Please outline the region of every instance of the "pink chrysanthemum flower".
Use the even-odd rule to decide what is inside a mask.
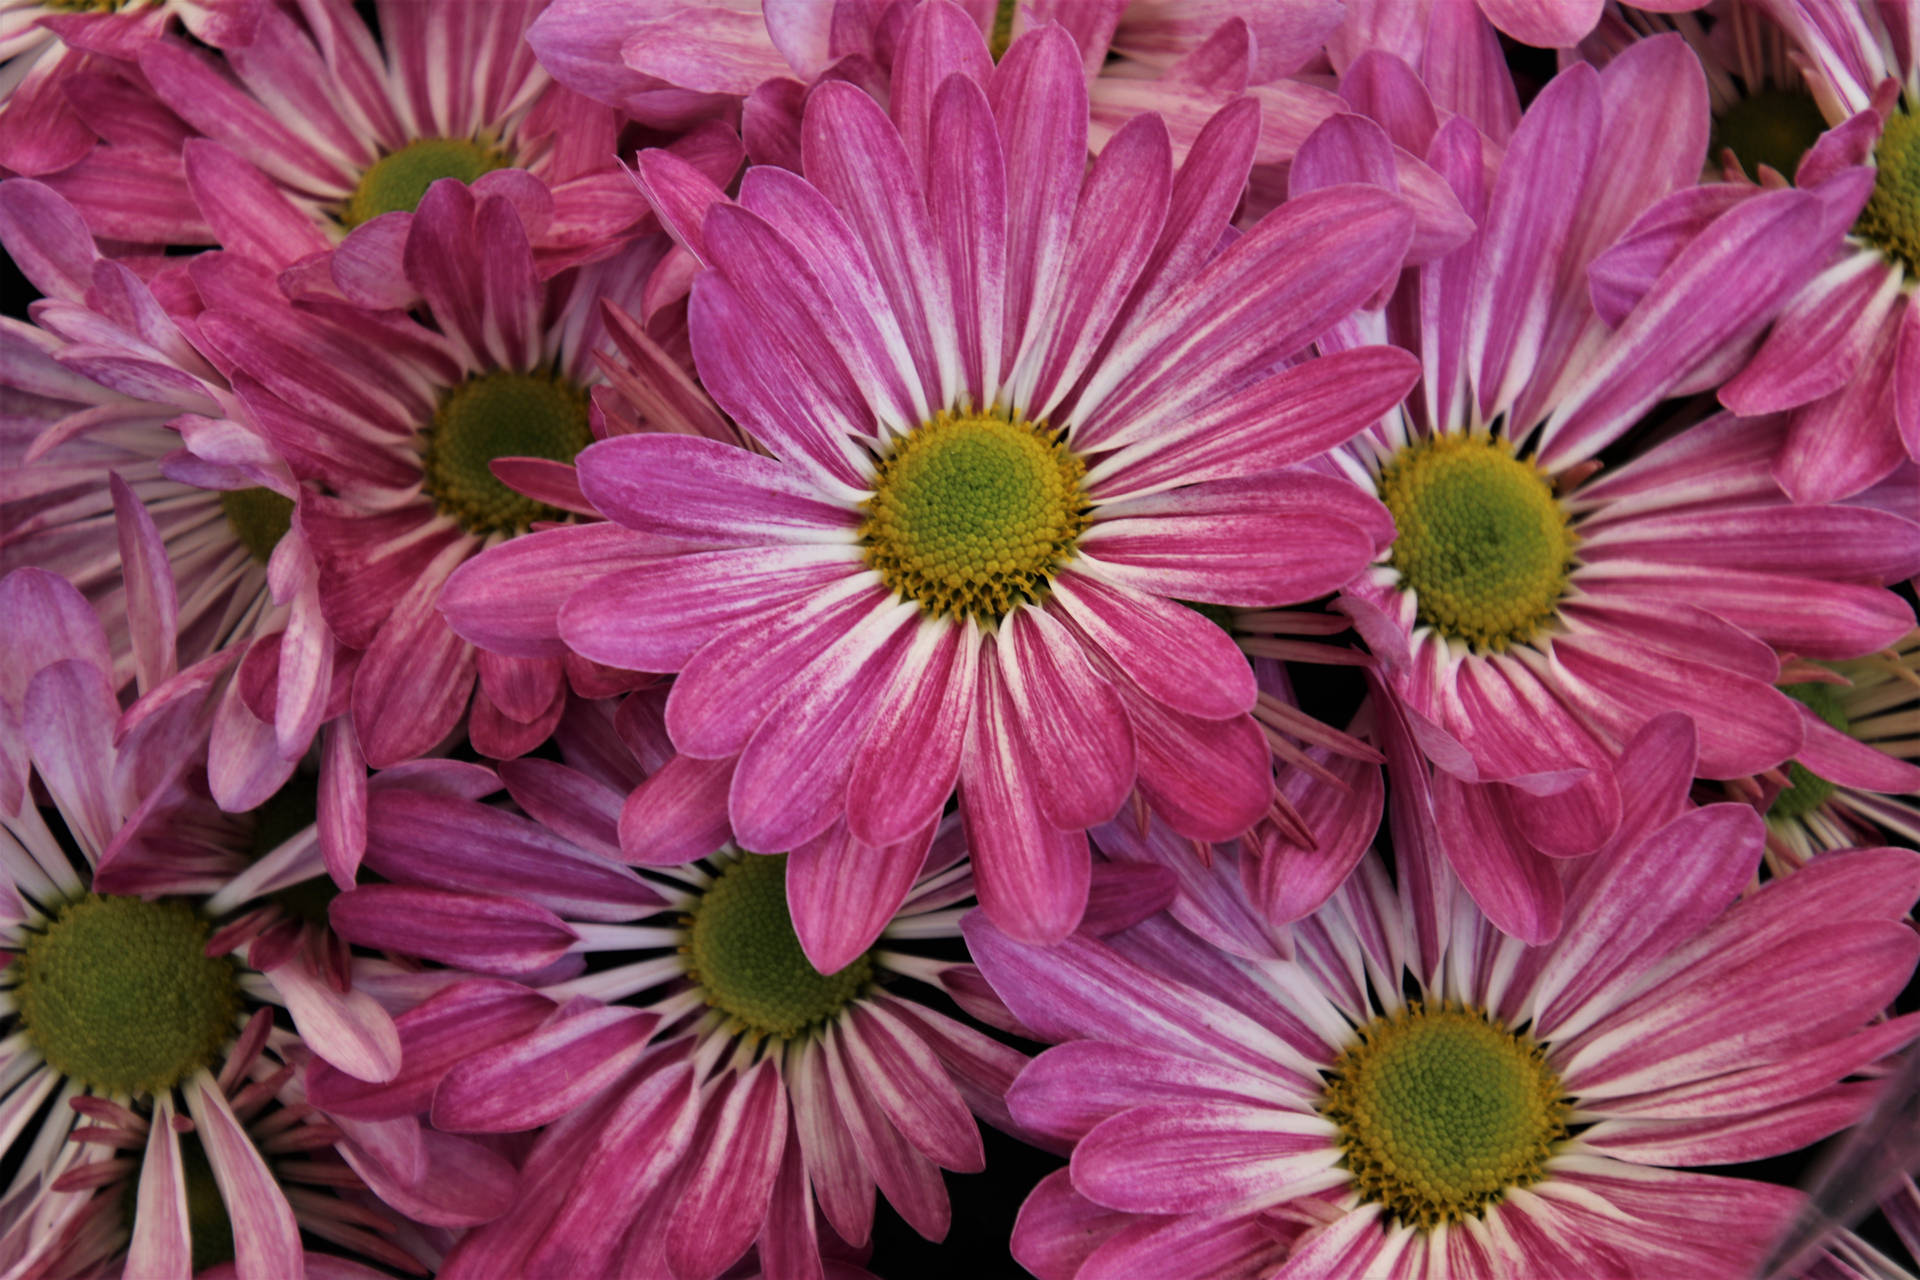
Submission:
[[[1216,255],[1246,175],[1258,111],[1246,102],[1216,116],[1176,177],[1159,118],[1135,119],[1086,170],[1087,95],[1075,45],[1056,27],[1028,33],[994,67],[970,25],[952,56],[914,47],[931,23],[910,24],[900,59],[925,62],[938,91],[893,97],[898,125],[852,85],[824,83],[806,108],[807,179],[771,165],[750,169],[736,204],[671,157],[643,152],[639,172],[674,234],[708,266],[693,282],[689,329],[704,386],[773,456],[663,434],[610,441],[581,455],[581,486],[598,510],[660,556],[576,591],[559,616],[570,647],[610,666],[678,672],[667,718],[682,755],[734,760],[728,812],[743,847],[778,852],[848,838],[912,867],[956,782],[986,909],[1022,937],[1056,939],[1073,930],[1087,897],[1086,827],[1113,815],[1136,784],[1198,839],[1233,838],[1266,812],[1273,789],[1250,670],[1226,634],[1182,602],[1280,606],[1334,590],[1385,542],[1380,506],[1328,477],[1284,465],[1316,456],[1395,400],[1412,376],[1405,355],[1370,349],[1278,367],[1393,278],[1409,243],[1413,220],[1397,198],[1349,185],[1290,203]],[[486,644],[490,596],[451,588],[463,632]],[[522,565],[557,572],[569,551],[533,555]],[[801,921],[811,955],[840,945]]]
[[[442,1276],[654,1274],[709,1280],[757,1243],[761,1266],[789,1275],[830,1241],[816,1228],[815,1205],[845,1242],[863,1244],[872,1225],[874,1186],[925,1236],[944,1236],[949,1212],[939,1168],[978,1170],[983,1155],[972,1112],[1006,1125],[1001,1093],[1023,1060],[1017,1052],[912,1000],[902,982],[926,982],[1006,1021],[972,967],[918,953],[919,943],[953,938],[974,889],[955,822],[909,873],[906,900],[870,882],[894,873],[888,865],[805,881],[788,859],[723,850],[702,862],[640,875],[616,863],[618,813],[640,771],[621,738],[658,741],[659,697],[646,692],[617,712],[584,705],[568,718],[562,746],[580,767],[529,759],[500,766],[511,795],[535,820],[458,796],[391,792],[372,798],[368,865],[385,879],[336,899],[334,925],[359,943],[535,984],[473,978],[446,986],[398,1019],[405,1067],[390,1085],[370,1086],[323,1067],[309,1081],[315,1100],[331,1115],[373,1123],[427,1113],[440,1130],[501,1133],[542,1129],[526,1158],[517,1206],[454,1250]],[[801,951],[792,918],[848,908],[883,905],[867,946],[824,974]]]
[[[1671,238],[1785,178],[1856,216],[1823,264],[1823,270],[1794,296],[1753,358],[1720,392],[1720,401],[1744,416],[1791,410],[1791,429],[1773,472],[1786,491],[1804,503],[1829,501],[1865,490],[1920,456],[1920,309],[1914,302],[1920,262],[1920,62],[1915,59],[1913,5],[1879,5],[1850,0],[1739,3],[1705,36],[1691,23],[1686,31],[1709,74],[1715,97],[1716,141],[1740,163],[1725,165],[1732,183],[1702,187],[1664,219],[1635,228],[1625,266],[1658,261]],[[1741,165],[1761,180],[1753,186]]]
[[[387,274],[397,274],[408,217],[434,181],[447,177],[510,195],[524,206],[542,275],[613,253],[649,213],[614,160],[621,121],[616,113],[556,85],[539,66],[523,36],[543,0],[401,0],[376,6],[378,35],[347,0],[311,0],[296,7],[262,4],[251,38],[213,54],[172,36],[154,39],[137,49],[139,81],[152,97],[129,95],[114,117],[114,138],[65,173],[47,179],[80,207],[97,234],[147,245],[220,244],[279,268],[307,264],[288,284],[328,291],[325,254],[356,228],[359,254],[380,259]]]
[[[1620,811],[1608,757],[1656,712],[1677,707],[1697,721],[1703,777],[1734,778],[1783,763],[1803,738],[1798,707],[1772,687],[1779,666],[1769,645],[1819,659],[1854,657],[1893,642],[1912,625],[1912,608],[1881,585],[1908,576],[1920,560],[1920,527],[1890,512],[1850,506],[1793,506],[1769,476],[1784,424],[1721,416],[1690,427],[1616,470],[1600,471],[1599,456],[1667,396],[1711,382],[1718,353],[1741,348],[1817,265],[1835,212],[1813,194],[1782,190],[1751,199],[1711,223],[1633,298],[1617,299],[1613,326],[1596,309],[1586,267],[1638,213],[1697,176],[1707,129],[1704,86],[1687,46],[1673,36],[1643,42],[1599,72],[1581,63],[1560,74],[1530,106],[1494,175],[1485,176],[1482,137],[1461,117],[1434,130],[1432,112],[1396,111],[1380,127],[1339,116],[1308,142],[1294,168],[1295,188],[1379,170],[1388,136],[1445,175],[1481,228],[1466,246],[1421,268],[1381,316],[1386,333],[1423,356],[1423,393],[1334,456],[1344,472],[1394,514],[1398,537],[1342,598],[1434,766],[1436,812],[1454,869],[1494,922],[1530,943],[1549,940],[1561,925],[1549,858],[1590,853],[1608,838]],[[1398,102],[1418,89],[1400,66]],[[1377,55],[1373,75],[1399,65]]]
[[[1395,826],[1399,890],[1371,858],[1322,912],[1293,927],[1285,954],[1236,929],[1235,877],[1216,881],[1228,908],[1189,904],[1239,943],[1229,952],[1161,915],[1103,943],[1079,936],[1049,951],[1014,942],[977,917],[965,929],[982,970],[1025,1025],[1060,1044],[1026,1068],[1009,1096],[1016,1118],[1075,1147],[1069,1178],[1042,1185],[1015,1235],[1018,1257],[1047,1261],[1046,1280],[1182,1274],[1189,1256],[1288,1280],[1407,1276],[1745,1277],[1801,1201],[1791,1189],[1694,1171],[1796,1150],[1852,1122],[1871,1101],[1876,1081],[1848,1079],[1920,1035],[1920,1015],[1880,1019],[1920,958],[1920,938],[1899,918],[1920,893],[1920,854],[1890,848],[1839,853],[1742,898],[1762,854],[1760,819],[1743,805],[1687,806],[1694,738],[1683,716],[1656,718],[1620,758],[1625,812],[1617,842],[1570,877],[1572,924],[1556,944],[1531,949],[1500,933],[1474,908],[1413,826]],[[1298,1239],[1279,1266],[1268,1223]]]
[[[302,538],[289,535],[295,478],[263,434],[238,422],[239,403],[221,369],[202,351],[191,316],[173,315],[126,264],[102,257],[77,211],[39,182],[12,179],[0,185],[0,241],[45,297],[31,306],[35,324],[4,320],[8,356],[0,380],[9,391],[10,412],[0,424],[0,571],[34,565],[65,577],[86,594],[112,638],[114,684],[195,693],[215,686],[218,702],[210,743],[210,778],[215,799],[230,810],[250,810],[285,782],[328,718],[341,656],[319,609],[315,567]],[[133,609],[144,607],[149,626],[131,625]]]
[[[482,754],[515,757],[548,737],[567,697],[561,661],[482,655],[448,629],[434,603],[449,573],[484,547],[590,508],[580,495],[570,463],[607,425],[589,413],[589,388],[603,378],[593,355],[607,338],[600,302],[633,304],[665,242],[640,241],[617,256],[540,282],[519,210],[508,198],[442,179],[422,199],[404,240],[405,279],[382,285],[414,296],[415,314],[325,301],[295,307],[279,296],[268,270],[229,253],[195,262],[194,281],[207,305],[195,321],[202,340],[229,363],[245,418],[272,439],[302,482],[294,521],[315,559],[319,607],[340,643],[365,652],[353,676],[350,713],[366,763],[383,768],[426,752],[453,731],[473,702],[468,732]],[[336,276],[356,269],[335,256]]]
[[[175,18],[197,39],[214,46],[251,41],[263,4],[256,0],[9,0],[0,7],[0,166],[17,174],[38,175],[66,169],[84,158],[96,144],[96,122],[110,117],[121,96],[110,90],[100,97],[91,65],[131,60]]]

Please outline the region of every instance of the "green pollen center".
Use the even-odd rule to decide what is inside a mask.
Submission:
[[[943,413],[899,440],[878,467],[861,534],[868,561],[889,587],[936,616],[971,616],[986,624],[998,623],[1018,602],[1044,598],[1055,570],[1073,555],[1076,539],[1088,525],[1083,463],[1045,426],[997,415],[953,416]]]
[[[1900,262],[1910,276],[1920,272],[1920,117],[1899,109],[1892,114],[1875,149],[1876,179],[1873,191],[1852,231],[1875,245]]]
[[[524,532],[533,521],[561,519],[566,513],[509,488],[493,475],[487,464],[500,457],[529,457],[569,463],[592,441],[586,393],[554,374],[495,370],[474,376],[445,394],[431,424],[423,433],[423,486],[441,511],[475,534]]]
[[[1800,161],[1828,125],[1810,94],[1783,89],[1766,89],[1738,101],[1714,119],[1711,155],[1717,155],[1722,147],[1731,149],[1749,175],[1757,176],[1761,164],[1769,165],[1789,180],[1794,176]]]
[[[16,962],[18,1011],[30,1039],[55,1069],[103,1094],[152,1094],[174,1087],[208,1064],[233,1032],[241,1004],[233,963],[226,958],[205,956],[209,923],[183,902],[90,894],[64,906],[45,931],[30,935]]]
[[[434,181],[451,177],[469,185],[487,172],[507,166],[511,161],[507,154],[470,139],[426,138],[411,143],[379,159],[365,172],[340,217],[349,229],[380,215],[396,211],[413,212]]]
[[[314,777],[296,773],[295,778],[252,812],[254,824],[250,850],[251,860],[256,862],[316,821],[318,796]],[[271,899],[298,920],[325,926],[328,922],[328,907],[339,892],[330,876],[323,873],[275,892]]]
[[[1576,538],[1544,472],[1514,456],[1506,441],[1474,435],[1442,435],[1407,446],[1392,458],[1380,476],[1380,494],[1398,528],[1389,563],[1399,572],[1403,587],[1416,593],[1419,622],[1479,649],[1501,650],[1530,640],[1554,617],[1571,569]]]
[[[1834,784],[1796,761],[1789,762],[1787,769],[1789,786],[1777,795],[1768,809],[1768,817],[1795,821],[1816,810],[1830,798],[1835,789]],[[1808,706],[1828,725],[1843,732],[1848,731],[1849,723],[1841,700],[1840,687],[1822,682],[1809,682],[1781,686],[1781,692]]]
[[[693,907],[688,948],[693,974],[709,1005],[731,1016],[746,1033],[788,1040],[829,1019],[866,990],[874,977],[871,956],[865,954],[834,974],[821,974],[807,961],[791,922],[785,895],[786,855],[746,855],[726,866]]]
[[[1568,1109],[1559,1080],[1532,1039],[1499,1027],[1480,1012],[1448,1003],[1424,1007],[1417,1000],[1392,1018],[1379,1018],[1359,1030],[1360,1041],[1337,1059],[1324,1090],[1321,1111],[1337,1125],[1345,1163],[1363,1200],[1381,1203],[1400,1222],[1422,1229],[1475,1215],[1510,1189],[1539,1181],[1554,1144],[1567,1136]]]
[[[221,491],[220,504],[232,532],[258,563],[267,564],[280,540],[290,531],[294,502],[269,488],[255,488]]]

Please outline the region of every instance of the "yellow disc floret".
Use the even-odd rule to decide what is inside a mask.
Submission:
[[[15,1001],[28,1038],[54,1069],[102,1094],[150,1094],[174,1087],[208,1064],[235,1029],[241,1004],[234,966],[229,958],[204,955],[210,924],[184,903],[90,894],[65,905],[43,932],[30,933],[15,965]]]
[[[1910,276],[1920,273],[1920,118],[1901,109],[1892,114],[1875,149],[1876,181],[1869,199],[1852,231],[1869,241],[1900,262]]]
[[[861,533],[868,562],[891,588],[935,616],[969,616],[993,625],[1021,601],[1043,599],[1054,571],[1074,553],[1075,541],[1088,525],[1088,509],[1082,488],[1085,466],[1045,425],[993,414],[956,416],[943,413],[899,440],[879,464]]]
[[[867,990],[874,976],[871,955],[864,955],[832,974],[822,974],[808,961],[792,925],[785,894],[786,855],[745,855],[725,867],[692,908],[686,951],[693,978],[710,1006],[730,1016],[739,1032],[788,1040],[824,1023]]]
[[[1531,1038],[1505,1029],[1477,1010],[1446,1003],[1425,1006],[1416,1001],[1391,1018],[1378,1018],[1358,1031],[1359,1040],[1336,1060],[1325,1086],[1320,1110],[1339,1127],[1339,1143],[1356,1192],[1366,1201],[1380,1203],[1400,1222],[1423,1229],[1473,1216],[1511,1189],[1539,1181],[1555,1144],[1567,1136],[1568,1109],[1559,1080]]]
[[[1441,435],[1406,446],[1390,460],[1380,476],[1380,495],[1398,528],[1389,563],[1400,573],[1402,587],[1416,593],[1419,622],[1476,648],[1498,650],[1531,640],[1554,616],[1568,580],[1576,538],[1546,476],[1534,465],[1516,458],[1506,441],[1479,435]]]
[[[487,172],[507,166],[511,158],[501,151],[471,139],[427,138],[415,141],[377,160],[363,175],[339,216],[348,229],[387,212],[414,212],[432,183],[442,178],[454,178],[469,185]]]
[[[454,517],[467,531],[478,534],[523,532],[535,520],[560,518],[564,513],[503,484],[488,467],[496,457],[529,457],[569,463],[592,439],[585,392],[552,374],[495,370],[474,376],[446,393],[422,441],[423,487],[442,512]]]

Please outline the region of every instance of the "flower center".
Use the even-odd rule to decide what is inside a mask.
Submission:
[[[487,172],[508,166],[510,159],[506,154],[470,139],[426,138],[411,143],[379,159],[365,172],[346,205],[340,219],[349,229],[382,214],[398,211],[413,212],[434,181],[451,177],[469,185]]]
[[[473,376],[444,395],[431,425],[423,432],[423,487],[440,509],[474,534],[524,532],[533,521],[562,518],[566,513],[513,490],[495,477],[487,464],[499,457],[533,457],[568,463],[592,441],[586,393],[554,374],[494,370]]]
[[[1796,760],[1789,762],[1787,769],[1789,786],[1777,795],[1768,809],[1768,816],[1785,820],[1799,819],[1817,809],[1829,799],[1835,790],[1834,784],[1810,770]],[[1781,686],[1781,692],[1803,703],[1831,727],[1846,733],[1849,726],[1838,687],[1821,681]]]
[[[1404,447],[1387,465],[1380,476],[1380,496],[1392,514],[1398,531],[1389,562],[1417,597],[1419,622],[1478,648],[1499,650],[1528,641],[1553,617],[1567,584],[1576,538],[1544,472],[1514,456],[1507,442],[1483,436],[1442,435]]]
[[[1903,265],[1909,275],[1920,273],[1920,118],[1904,110],[1896,110],[1888,121],[1874,152],[1877,169],[1874,189],[1852,231],[1872,243]]]
[[[220,504],[230,528],[237,539],[259,563],[266,565],[280,540],[290,531],[294,502],[270,489],[255,487],[221,492]]]
[[[174,1087],[208,1064],[233,1032],[241,1004],[233,965],[227,958],[204,955],[210,925],[183,902],[90,894],[65,905],[45,931],[30,935],[16,962],[16,1001],[27,1035],[55,1069],[103,1094],[151,1094]]]
[[[1760,164],[1768,165],[1791,180],[1801,159],[1828,126],[1815,101],[1808,93],[1770,87],[1738,101],[1714,118],[1711,155],[1717,155],[1722,147],[1731,149],[1749,174],[1757,176]]]
[[[943,413],[901,439],[878,467],[861,534],[869,562],[889,587],[935,616],[968,616],[994,624],[1021,601],[1044,598],[1054,571],[1073,554],[1076,539],[1089,523],[1083,490],[1084,464],[1045,426],[997,415],[953,416]]]
[[[295,778],[251,813],[254,823],[250,852],[252,861],[256,862],[316,821],[318,796],[314,778],[296,773]],[[339,891],[330,876],[323,873],[275,892],[271,898],[292,916],[303,921],[324,926],[329,923],[328,907]]]
[[[1447,1003],[1428,1007],[1416,1001],[1391,1018],[1378,1018],[1358,1031],[1360,1040],[1337,1059],[1324,1089],[1321,1111],[1337,1124],[1345,1163],[1362,1198],[1383,1204],[1399,1221],[1422,1229],[1472,1216],[1509,1189],[1539,1181],[1554,1143],[1566,1136],[1568,1109],[1559,1080],[1532,1039],[1494,1024],[1481,1012]]]
[[[792,925],[785,897],[785,855],[748,854],[726,866],[693,907],[688,947],[693,974],[709,1005],[730,1015],[746,1032],[788,1040],[829,1019],[862,994],[872,981],[874,965],[867,954],[833,974],[821,974],[807,960]]]

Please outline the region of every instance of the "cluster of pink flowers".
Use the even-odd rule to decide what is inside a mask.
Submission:
[[[957,1273],[1063,1280],[1581,1280],[1774,1277],[1891,1280],[1920,1258],[1920,932],[1920,105],[1920,0],[17,0],[0,0],[0,244],[33,293],[0,328],[0,1280],[352,1280],[427,1273],[455,1280],[899,1280],[875,1223],[945,1242]],[[985,1220],[944,1176],[985,1171],[1025,1197],[1016,1219]],[[1851,1129],[1849,1145],[1816,1170],[1808,1148]]]

